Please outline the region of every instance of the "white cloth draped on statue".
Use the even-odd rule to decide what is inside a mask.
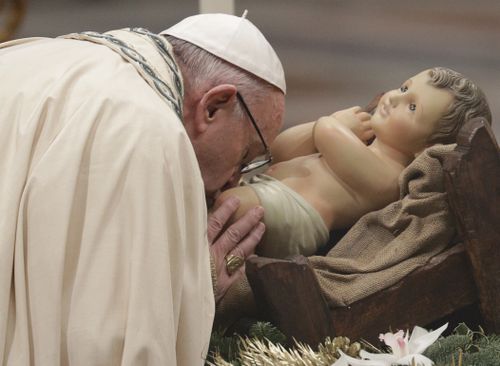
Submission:
[[[206,228],[206,211],[203,184],[193,149],[173,104],[183,98],[168,66],[150,37],[133,31],[116,31],[111,34],[134,48],[152,65],[174,97],[174,102],[168,102],[139,71],[138,67],[105,44],[69,39],[27,39],[2,45],[0,51],[0,234],[0,361],[5,365],[55,366],[60,365],[201,365],[207,351],[214,311]]]

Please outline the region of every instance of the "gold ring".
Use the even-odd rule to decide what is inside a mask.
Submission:
[[[227,272],[231,275],[234,273],[244,264],[245,260],[243,257],[235,255],[230,254],[225,257],[226,265]]]

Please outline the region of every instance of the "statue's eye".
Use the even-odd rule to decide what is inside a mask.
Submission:
[[[411,111],[415,111],[416,109],[416,104],[411,104],[410,103],[409,108]]]
[[[409,89],[408,88],[407,86],[401,86],[400,89],[400,91],[404,93],[405,92]]]

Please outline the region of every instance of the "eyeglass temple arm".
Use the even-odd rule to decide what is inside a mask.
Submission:
[[[239,94],[238,90],[236,94],[239,101],[240,101],[243,106],[253,125],[258,134],[258,135],[262,142],[267,152],[269,151],[269,148],[260,130],[257,125],[255,120],[248,107],[240,93]]]

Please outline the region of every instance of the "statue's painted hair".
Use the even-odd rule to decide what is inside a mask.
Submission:
[[[491,112],[487,101],[485,95],[481,89],[470,80],[461,74],[453,70],[442,67],[436,67],[429,70],[430,80],[430,85],[442,89],[449,91],[453,97],[453,101],[445,114],[438,122],[436,131],[429,138],[429,143],[451,143],[455,142],[458,132],[465,122],[475,117],[484,117],[491,125],[492,117]]]

